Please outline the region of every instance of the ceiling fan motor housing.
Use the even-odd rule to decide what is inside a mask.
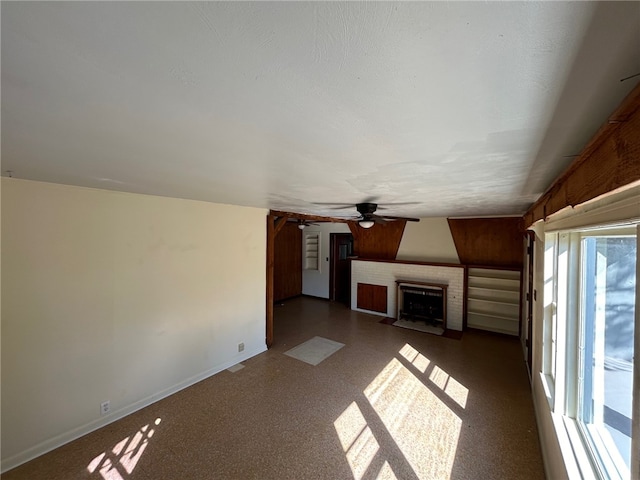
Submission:
[[[378,205],[374,203],[360,203],[355,205],[358,212],[364,216],[375,213],[377,209]]]

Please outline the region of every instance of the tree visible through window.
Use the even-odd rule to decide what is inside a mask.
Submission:
[[[581,323],[579,401],[579,421],[600,464],[609,472],[613,467],[622,477],[629,478],[631,443],[635,297],[637,246],[636,238],[629,236],[583,236],[581,248],[582,253],[581,270],[582,283],[581,308]]]

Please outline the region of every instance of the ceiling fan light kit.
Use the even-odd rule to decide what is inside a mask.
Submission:
[[[358,222],[360,227],[367,229],[372,227],[376,223],[372,220],[361,220]]]

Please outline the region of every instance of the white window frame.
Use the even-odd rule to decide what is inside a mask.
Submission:
[[[556,367],[555,369],[556,351],[556,335],[554,331],[557,325],[557,291],[556,287],[557,271],[557,263],[558,233],[545,234],[544,257],[544,284],[543,288],[544,312],[543,337],[542,376],[542,381],[550,408],[554,412]]]
[[[583,477],[624,479],[638,474],[640,458],[638,436],[640,432],[638,414],[640,410],[640,395],[633,395],[631,473],[616,448],[610,444],[611,439],[578,420],[580,396],[580,373],[584,348],[583,313],[581,309],[583,297],[581,275],[582,239],[591,236],[635,235],[640,253],[640,225],[593,227],[546,232],[545,237],[543,348],[543,354],[540,372],[551,409],[554,413],[562,416],[565,433],[570,440],[574,455]],[[640,335],[640,307],[637,302],[640,297],[640,261],[637,260],[636,277],[635,321],[634,392],[640,388],[640,372],[638,372]],[[546,285],[549,279],[548,271],[553,268],[553,285]],[[553,260],[551,265],[546,255],[552,250]],[[555,343],[553,339],[554,314],[555,318]]]

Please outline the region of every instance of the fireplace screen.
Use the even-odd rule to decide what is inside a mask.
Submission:
[[[421,320],[434,325],[444,324],[446,319],[446,286],[416,285],[399,285],[398,292],[398,319],[412,320],[413,321]]]

